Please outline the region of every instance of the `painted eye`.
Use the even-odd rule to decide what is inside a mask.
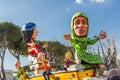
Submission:
[[[83,25],[87,24],[87,22],[88,21],[84,20],[82,22]]]
[[[77,20],[73,23],[76,25],[80,24],[80,20]]]

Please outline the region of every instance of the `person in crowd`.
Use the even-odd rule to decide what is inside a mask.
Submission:
[[[107,74],[107,79],[105,80],[120,80],[120,71],[116,69],[110,69]]]

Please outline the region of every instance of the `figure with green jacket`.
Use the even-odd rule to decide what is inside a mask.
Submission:
[[[86,51],[88,45],[92,45],[94,44],[101,39],[104,39],[106,36],[106,32],[101,32],[98,36],[93,39],[89,38],[88,36],[89,26],[89,22],[88,18],[86,14],[82,12],[78,12],[74,14],[71,21],[71,34],[67,33],[64,34],[64,38],[67,40],[69,40],[74,47],[76,52],[75,53],[75,57],[76,61],[79,60],[81,60],[82,63],[93,64],[94,66],[94,64],[98,65],[98,66],[102,71],[103,69],[103,74],[105,74],[105,68],[104,63],[102,59],[99,55],[94,53],[90,53]]]
[[[17,70],[18,71],[14,71],[15,74],[17,74],[17,76],[19,79],[20,80],[26,80],[28,76],[27,77],[26,71],[24,67],[21,67],[21,65],[20,61],[17,61],[15,64],[15,66]]]

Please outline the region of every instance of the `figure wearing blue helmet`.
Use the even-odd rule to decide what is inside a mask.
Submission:
[[[32,39],[33,31],[34,33],[34,28],[36,28],[36,24],[35,24],[31,22],[28,23],[27,23],[22,27],[22,31],[23,37],[25,42],[30,41],[28,40]]]
[[[43,55],[44,55],[43,51],[40,49],[41,47],[35,40],[37,36],[38,32],[36,26],[36,24],[31,22],[28,22],[30,23],[26,23],[22,28],[22,32],[23,36],[25,42],[28,47],[28,53],[33,56],[37,57],[39,54],[39,53]]]
[[[35,23],[29,22],[30,23],[26,23],[22,28],[22,32],[23,38],[28,48],[28,54],[33,56],[34,57],[38,57],[39,61],[40,59],[41,61],[44,66],[45,59],[45,55],[43,50],[41,50],[41,46],[35,41],[36,38],[38,33],[37,28]]]

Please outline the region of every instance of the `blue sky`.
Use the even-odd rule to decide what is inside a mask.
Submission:
[[[92,37],[95,35],[98,35],[101,30],[106,31],[108,34],[108,36],[111,35],[115,36],[116,40],[117,40],[116,43],[120,44],[119,40],[120,38],[120,34],[119,30],[120,26],[120,4],[120,0],[0,0],[0,22],[5,22],[3,21],[12,22],[21,27],[26,23],[29,22],[33,22],[37,24],[37,26],[39,33],[37,39],[40,40],[56,40],[62,42],[60,43],[68,44],[68,41],[64,40],[63,36],[66,32],[70,33],[71,32],[70,27],[71,22],[71,18],[75,12],[80,11],[84,12],[88,15],[90,24],[89,36]],[[14,70],[15,69],[14,64],[16,60],[15,58],[11,56],[9,52],[6,53],[5,62],[5,69],[10,69]],[[28,64],[27,58],[21,58],[22,64],[23,65]]]

